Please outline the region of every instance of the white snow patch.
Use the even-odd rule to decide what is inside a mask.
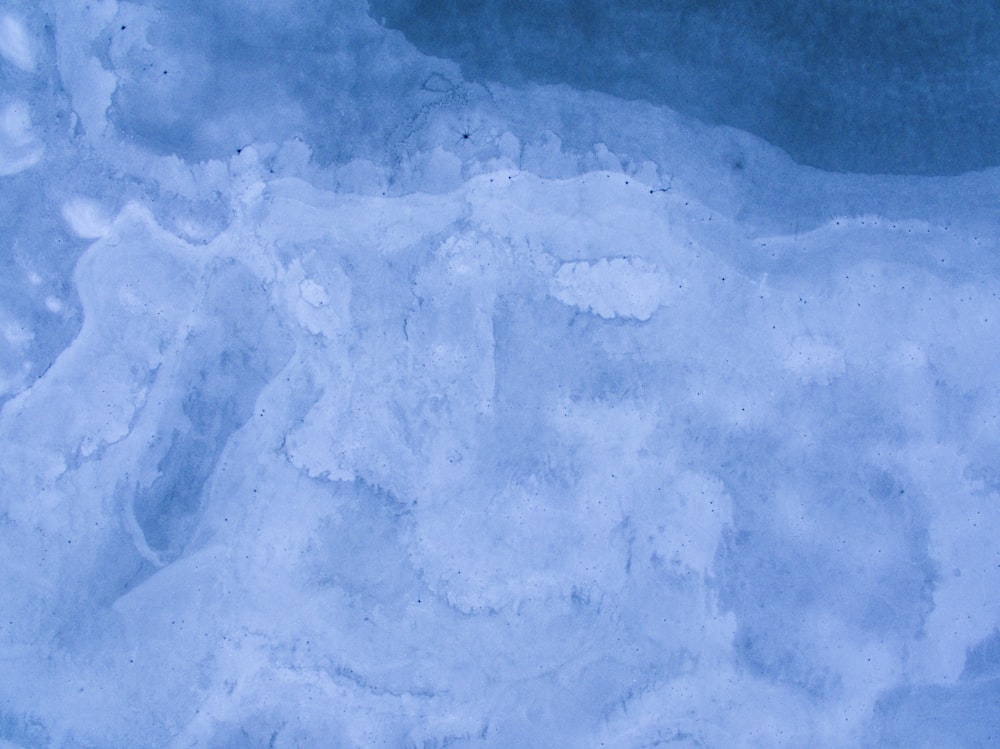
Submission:
[[[26,72],[33,72],[35,65],[34,53],[31,41],[20,21],[9,15],[4,15],[0,20],[0,53],[8,62]]]
[[[0,114],[0,176],[7,176],[19,173],[31,167],[39,161],[44,151],[44,146],[32,130],[32,125],[28,106],[24,102],[18,101],[8,105]]]
[[[562,263],[552,281],[550,293],[561,302],[596,314],[607,319],[622,317],[632,318],[642,321],[648,320],[666,300],[667,276],[639,257],[570,262]]]
[[[96,239],[106,236],[110,229],[111,223],[110,219],[99,204],[92,200],[84,198],[75,198],[62,205],[62,216],[73,232],[82,238],[91,239]]]

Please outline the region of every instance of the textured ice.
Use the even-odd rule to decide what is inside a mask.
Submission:
[[[361,3],[104,2],[0,6],[3,271],[0,300],[0,748],[149,747],[982,747],[998,743],[1000,686],[1000,430],[997,170],[945,177],[849,175],[806,168],[749,134],[682,118],[659,102],[628,101],[549,79],[470,83],[457,62],[424,55]],[[560,34],[539,20],[535,34]]]
[[[995,123],[1000,111],[1000,11],[992,0],[968,0],[962,3],[853,0],[822,2],[657,0],[434,3],[417,0],[372,0],[373,12],[428,54],[457,60],[470,80],[523,84],[525,80],[568,84],[628,99],[641,98],[711,122],[742,128],[782,147],[798,161],[831,170],[876,173],[956,174],[997,164],[1000,139]]]

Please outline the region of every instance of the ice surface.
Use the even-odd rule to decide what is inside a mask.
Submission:
[[[951,177],[855,175],[806,168],[753,135],[680,117],[656,98],[638,102],[543,79],[467,81],[458,62],[425,55],[361,2],[104,2],[0,5],[0,155],[4,241],[0,302],[0,747],[692,747],[981,747],[997,743],[1000,690],[1000,396],[995,379],[1000,338],[998,172],[993,169]],[[564,11],[545,2],[532,33],[567,56],[573,46],[547,18]],[[598,45],[587,65],[627,62]]]
[[[402,31],[425,53],[457,60],[469,79],[519,84],[528,79],[602,91],[627,99],[642,98],[706,120],[742,128],[784,148],[798,161],[831,170],[873,173],[953,174],[997,165],[1000,26],[997,5],[989,0],[971,0],[958,4],[932,0],[923,3],[846,0],[817,2],[734,0],[719,2],[640,0],[557,2],[426,2],[422,0],[372,0],[373,14]]]

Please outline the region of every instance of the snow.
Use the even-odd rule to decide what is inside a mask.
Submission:
[[[750,134],[683,117],[663,104],[577,88],[579,78],[515,80],[421,50],[364,3],[110,2],[0,7],[0,160],[4,253],[0,309],[0,747],[612,747],[985,746],[996,742],[1000,623],[1000,476],[995,467],[1000,434],[997,169],[895,176],[818,171]],[[383,10],[390,21],[409,6],[401,0]]]
[[[42,158],[44,147],[33,131],[30,113],[27,104],[22,101],[16,101],[7,105],[0,114],[0,176],[13,175],[31,168]]]
[[[666,301],[666,288],[669,280],[657,273],[655,267],[650,267],[640,258],[602,258],[592,263],[584,261],[561,264],[555,275],[553,296],[563,302],[597,314],[607,319],[619,316],[645,321]]]
[[[32,49],[33,45],[21,22],[13,16],[6,14],[0,17],[0,54],[11,64],[25,72],[31,73],[35,66],[35,55]]]

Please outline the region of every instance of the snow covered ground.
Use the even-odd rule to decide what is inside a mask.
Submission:
[[[662,104],[556,82],[467,79],[459,62],[421,52],[361,1],[12,2],[0,10],[0,748],[197,747],[982,747],[1000,743],[1000,284],[1000,171],[994,167],[947,177],[837,173],[801,165],[753,134],[688,118]]]

